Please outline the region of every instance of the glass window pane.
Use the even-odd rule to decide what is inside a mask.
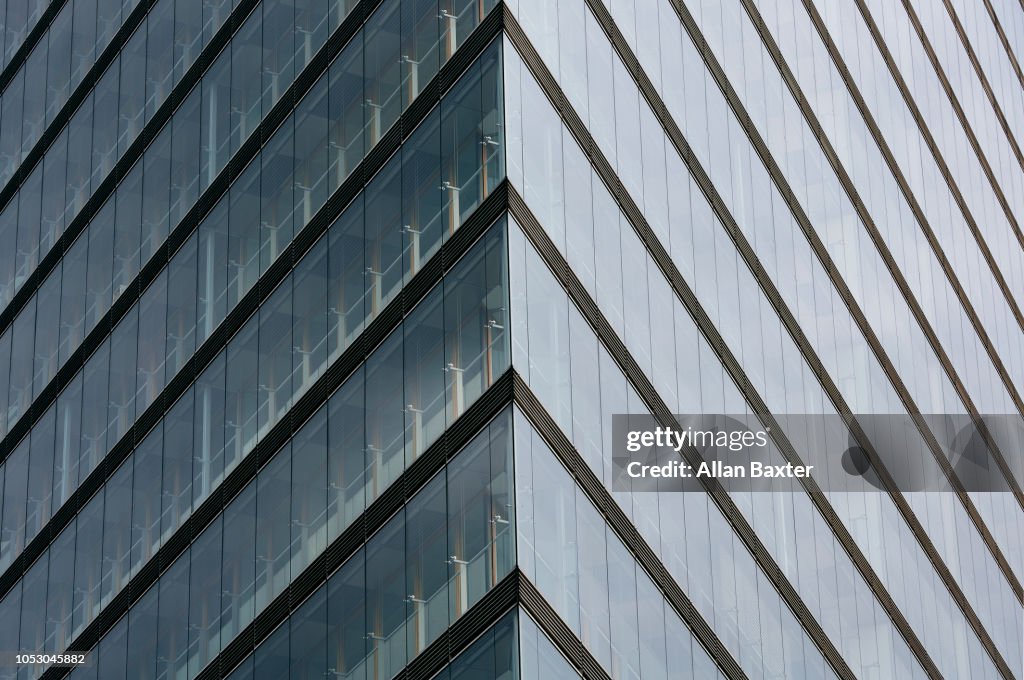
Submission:
[[[328,31],[329,2],[324,0],[295,0],[295,24],[296,28],[295,39],[296,59],[295,72],[299,73],[310,61],[315,53],[326,42]]]
[[[25,546],[25,526],[29,469],[29,438],[26,436],[5,462],[3,515],[0,527],[0,566],[6,569]]]
[[[365,508],[367,477],[365,425],[367,417],[364,406],[364,373],[361,367],[330,399],[328,420],[329,436],[328,466],[329,490],[328,512],[329,516],[329,540],[336,539]]]
[[[224,466],[225,429],[221,425],[226,420],[225,403],[225,354],[222,352],[197,380],[195,390],[194,420],[193,473],[194,506],[198,506],[209,494],[225,473]]]
[[[84,340],[85,330],[85,311],[87,295],[88,237],[79,237],[68,250],[62,261],[61,274],[62,278],[58,361],[62,365]]]
[[[278,421],[291,405],[292,397],[292,329],[293,325],[292,308],[292,279],[290,275],[259,309],[259,342],[258,371],[259,393],[258,418],[258,437],[262,437]]]
[[[174,3],[164,2],[155,4],[147,16],[146,77],[146,121],[150,120],[158,108],[167,98],[173,85],[172,77],[174,22]]]
[[[604,668],[611,668],[609,590],[609,580],[605,521],[577,488],[577,538],[579,542],[578,560],[580,571],[579,591],[580,625],[580,637],[585,646]]]
[[[230,223],[229,228],[227,305],[228,309],[233,308],[252,287],[259,276],[260,266],[260,161],[256,158],[232,185],[230,191]]]
[[[97,493],[77,516],[77,539],[74,564],[74,589],[72,635],[76,638],[87,624],[95,618],[100,607],[103,548],[103,509],[104,493]]]
[[[0,126],[0,176],[5,182],[11,177],[21,161],[21,125],[16,125]],[[23,112],[25,72],[21,69],[8,86],[0,103],[0,119],[8,121],[21,121]]]
[[[121,25],[122,17],[122,3],[118,0],[98,0],[97,11],[97,45],[106,45],[113,36]]]
[[[404,82],[403,95],[404,109],[430,81],[438,70],[439,56],[439,19],[438,4],[436,0],[407,0],[401,3],[402,64],[403,68],[402,78]]]
[[[97,663],[97,677],[114,680],[129,680],[127,665],[127,647],[128,637],[127,632],[129,617],[125,615],[106,636],[100,639]]]
[[[474,249],[445,279],[445,345],[448,388],[448,421],[454,420],[486,390],[504,371],[508,364],[506,310],[508,306],[504,286],[507,255],[504,238],[505,229],[502,225],[491,229],[482,248]]]
[[[197,327],[195,343],[198,347],[207,339],[226,314],[229,264],[228,200],[222,199],[205,218],[198,230],[197,300],[198,304],[196,323]]]
[[[516,615],[510,612],[452,661],[447,670],[451,680],[489,680],[493,679],[510,680],[518,677],[518,645],[516,639]],[[553,677],[567,677],[561,674]]]
[[[154,680],[156,676],[157,644],[159,639],[158,628],[158,587],[152,587],[128,612],[128,633],[126,665],[128,678],[143,680]]]
[[[176,0],[174,8],[174,24],[173,83],[177,84],[188,69],[198,56],[203,46],[203,3],[192,0]]]
[[[72,21],[76,3],[71,1],[65,5],[51,23],[48,30],[47,65],[45,81],[46,87],[46,116],[45,121],[48,125],[66,101],[70,93],[69,88],[72,58]]]
[[[225,471],[234,467],[255,444],[256,438],[258,390],[258,349],[257,340],[258,314],[253,316],[232,340],[226,350],[225,419]]]
[[[11,248],[0,249],[0,303],[5,305],[12,299],[15,290],[16,250]],[[5,243],[11,243],[17,240],[17,200],[11,199],[0,213],[0,238]]]
[[[287,247],[294,233],[294,187],[295,177],[294,118],[288,118],[261,152],[262,166],[260,239],[260,273],[265,272]]]
[[[367,624],[368,618],[366,608],[367,596],[365,578],[365,550],[360,550],[341,567],[328,581],[328,667],[333,668],[336,676],[348,680],[365,680],[367,676],[366,662],[373,642],[367,634]]]
[[[107,452],[106,443],[109,378],[109,353],[110,345],[108,339],[88,361],[83,372],[82,422],[82,447],[79,460],[79,477],[84,480],[98,465]]]
[[[297,265],[294,273],[293,308],[293,327],[292,332],[294,348],[293,361],[294,391],[297,397],[306,391],[326,368],[328,355],[328,237],[319,240]]]
[[[16,247],[16,286],[20,287],[36,267],[39,260],[39,246],[42,186],[42,166],[38,165],[18,191],[18,233]]]
[[[45,649],[45,606],[48,582],[47,584],[49,554],[45,552],[42,557],[34,563],[25,575],[23,581],[21,617],[19,645],[23,644],[33,649]]]
[[[228,677],[228,680],[253,680],[253,657],[251,654],[247,659],[234,669]]]
[[[74,15],[72,24],[73,30],[71,42],[72,55],[71,62],[70,87],[73,91],[82,80],[94,61],[97,48],[105,43],[99,43],[97,39],[97,0],[74,0]]]
[[[143,263],[147,262],[163,245],[167,237],[172,183],[172,130],[175,126],[169,125],[164,127],[152,144],[147,148],[143,161],[144,167],[142,205],[142,237],[141,258]]]
[[[635,563],[628,551],[616,537],[609,537],[608,550],[609,572],[617,575],[610,583],[610,602],[613,667],[624,668],[624,674],[634,677],[640,677],[640,660]]]
[[[110,339],[110,374],[107,422],[108,422],[107,443],[108,450],[123,436],[134,423],[136,412],[135,408],[138,335],[138,307],[134,307],[115,329]]]
[[[203,0],[203,46],[209,44],[215,34],[226,21],[232,9],[232,0]]]
[[[133,575],[152,558],[162,541],[161,528],[162,431],[163,423],[151,432],[135,451],[132,457],[134,467],[133,474],[134,480],[132,492],[132,539],[130,568]]]
[[[367,465],[369,473],[367,502],[375,498],[397,478],[404,468],[404,447],[402,345],[402,334],[396,331],[375,351],[366,363],[366,409]]]
[[[12,649],[18,649],[20,628],[20,616],[15,612],[20,612],[22,604],[21,596],[23,584],[19,581],[0,603],[0,608],[5,614],[0,620],[0,643]],[[0,673],[0,677],[4,680],[16,680],[18,668],[12,666]]]
[[[511,522],[511,502],[507,492],[507,456],[510,450],[505,437],[507,421],[500,419],[493,422],[497,429],[489,431],[490,437],[476,437],[447,467],[448,495],[448,548],[451,556],[449,578],[450,609],[452,619],[459,617],[485,594],[511,567],[505,538]]]
[[[68,500],[78,485],[79,452],[81,448],[81,422],[82,376],[80,372],[74,379],[59,395],[56,407],[56,430],[54,476],[54,502],[58,507]]]
[[[55,431],[55,410],[51,407],[32,428],[26,516],[26,542],[37,535],[51,516],[51,505],[53,485],[53,470]]]
[[[158,625],[158,638],[156,647],[157,677],[164,678],[182,677],[187,667],[187,659],[189,612],[189,557],[185,555],[175,561],[159,580]]]
[[[25,74],[24,99],[22,125],[22,159],[39,139],[45,127],[45,108],[47,77],[48,43],[45,37],[31,52],[25,64],[24,70]]]
[[[144,107],[146,99],[146,47],[147,31],[144,23],[133,34],[121,52],[121,65],[119,95],[120,101],[119,105],[118,156],[123,156],[128,147],[140,133],[144,122]]]
[[[283,95],[294,79],[294,65],[295,47],[294,43],[295,13],[294,2],[287,0],[262,5],[263,27],[262,43],[263,47],[262,88],[263,98],[263,110],[268,111]]]
[[[164,430],[162,484],[161,536],[168,536],[182,525],[192,511],[193,454],[190,449],[194,439],[193,427],[194,415],[193,391],[189,390],[170,409],[164,419]]]
[[[221,615],[222,625],[222,641],[231,640],[252,621],[254,614],[255,552],[256,540],[256,485],[248,485],[231,503],[224,511],[224,528]]]
[[[110,307],[115,257],[115,201],[112,196],[94,217],[87,231],[88,241],[88,259],[86,293],[85,334],[89,332],[99,321]]]
[[[364,85],[362,40],[357,39],[351,43],[330,66],[329,105],[331,125],[330,136],[330,148],[331,190],[338,188],[360,162],[365,154],[364,127]]]
[[[565,295],[548,271],[544,263],[532,248],[527,247],[526,269],[528,305],[529,367],[530,385],[564,431],[571,431],[571,392],[568,323],[568,302]]]
[[[33,396],[37,396],[56,374],[58,366],[58,353],[61,285],[61,270],[58,268],[51,272],[36,293],[36,326],[34,343]],[[19,356],[20,361],[28,358]]]
[[[327,510],[328,480],[324,473],[328,468],[328,436],[327,408],[321,408],[296,434],[292,442],[291,513],[291,566],[293,574],[298,574],[325,550],[327,544]]]
[[[0,335],[0,385],[5,385],[9,383],[9,378],[11,366],[11,332],[7,332]],[[8,428],[8,402],[9,394],[8,390],[0,387],[0,433],[6,435]]]
[[[437,251],[446,235],[442,209],[441,171],[440,111],[436,108],[402,146],[402,193],[403,207],[402,228],[404,233],[405,263],[405,281],[411,278]]]
[[[403,249],[401,223],[402,191],[400,157],[396,155],[381,172],[377,174],[365,191],[366,201],[367,279],[368,312],[371,318],[379,314],[401,288],[403,277],[402,267]]]
[[[412,658],[438,637],[449,626],[448,560],[445,474],[439,474],[417,493],[407,506],[406,548],[407,578],[406,590],[409,595],[408,656]]]
[[[291,443],[285,445],[259,473],[257,493],[255,598],[255,612],[260,612],[276,597],[283,592],[290,579],[289,563],[290,559],[290,515],[289,499],[291,463]]]
[[[198,266],[197,235],[193,234],[185,244],[173,257],[168,265],[167,272],[168,285],[166,351],[166,375],[168,381],[182,369],[189,358],[194,354],[196,347],[196,322],[198,294],[197,289],[197,272]]]
[[[251,13],[241,28],[231,39],[231,138],[230,153],[235,153],[241,145],[256,128],[262,118],[261,75],[263,50],[262,49],[262,10]]]
[[[188,604],[189,610],[188,677],[193,678],[220,652],[222,553],[222,517],[218,517],[203,532],[190,549],[190,566]]]
[[[126,585],[129,577],[129,561],[131,556],[132,534],[132,483],[133,461],[129,460],[119,468],[107,482],[104,489],[103,561],[102,601],[104,605]]]
[[[270,637],[257,648],[254,655],[254,680],[273,680],[288,677],[290,661],[289,654],[290,622],[286,621],[272,633]]]
[[[52,143],[42,161],[43,169],[43,195],[45,199],[42,205],[40,243],[40,258],[44,257],[55,244],[65,228],[66,198],[66,188],[69,179],[67,150],[68,146],[68,132],[66,127]],[[75,164],[79,163],[81,159],[75,159]],[[79,145],[75,145],[76,151]]]
[[[407,615],[404,537],[404,509],[370,540],[366,548],[366,635],[369,640],[369,653],[377,678],[392,678],[407,662],[406,638],[406,619]]]
[[[400,36],[400,3],[388,3],[374,13],[366,24],[364,37],[366,86],[367,144],[372,147],[379,141],[397,119],[402,109],[401,85],[402,71]]]
[[[328,76],[324,75],[315,83],[310,91],[299,103],[295,115],[295,147],[294,190],[296,231],[306,225],[327,199],[329,182],[328,175],[329,154],[328,137],[329,115]]]
[[[116,195],[116,230],[114,243],[113,296],[115,300],[126,290],[135,277],[141,267],[140,256],[143,237],[142,215],[143,207],[143,162],[135,165],[118,187]],[[157,177],[146,181],[152,186]],[[150,208],[154,204],[151,199]]]
[[[202,110],[201,104],[202,88],[194,88],[191,93],[174,113],[172,127],[172,145],[170,172],[170,192],[169,229],[173,229],[185,216],[195,203],[199,195],[200,162],[201,158],[201,139],[200,122]],[[194,0],[185,4],[198,5]]]
[[[523,680],[540,680],[546,678],[571,678],[579,676],[569,663],[526,613],[520,611],[519,616],[521,646],[522,654],[521,664]]]
[[[139,324],[136,397],[136,410],[141,415],[159,395],[165,384],[164,364],[166,355],[167,323],[167,274],[165,269],[144,292],[138,306]]]
[[[445,372],[461,372],[462,368],[456,364],[445,366],[444,321],[441,288],[436,288],[432,294],[418,304],[403,324],[405,361],[404,366],[405,392],[405,427],[406,467],[422,454],[441,434],[445,427]],[[451,379],[458,381],[457,375]]]
[[[232,108],[231,67],[231,52],[225,50],[202,79],[202,114],[200,118],[201,133],[200,176],[200,190],[205,191],[226,164],[229,156]]]
[[[328,666],[327,588],[321,587],[293,614],[290,620],[291,628],[289,658],[290,662],[289,675],[290,680],[320,680],[333,675],[332,668]]]
[[[365,246],[362,201],[364,195],[360,194],[331,227],[329,234],[329,280],[328,305],[329,315],[328,354],[330,362],[335,360],[351,343],[361,331],[366,318],[365,301]]]

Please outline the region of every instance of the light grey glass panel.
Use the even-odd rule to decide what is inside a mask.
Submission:
[[[520,610],[518,615],[519,619],[520,661],[521,677],[525,680],[539,680],[549,678],[575,678],[582,677],[559,652],[546,636],[526,613]]]

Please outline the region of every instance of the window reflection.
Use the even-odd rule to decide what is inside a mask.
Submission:
[[[216,614],[207,603],[202,642],[188,642],[190,656],[238,633],[337,537],[419,456],[508,368],[506,334],[467,333],[466,328],[486,328],[483,319],[499,318],[506,305],[506,226],[504,220],[495,223],[389,337],[258,474],[257,480],[225,510],[222,582],[224,594]],[[102,546],[101,577],[92,577],[88,553],[83,551],[82,592],[76,597],[74,627],[80,631],[117,594],[253,447],[291,404],[283,393],[266,390],[281,366],[287,375],[302,368],[304,354],[290,342],[279,343],[281,332],[290,337],[297,320],[288,312],[296,299],[290,276],[149,434],[80,515],[92,513],[99,525],[79,521],[83,537],[97,531],[96,544]],[[513,559],[510,529],[512,518],[509,429],[493,428],[489,439],[479,439],[449,470],[446,492],[423,502],[421,519],[436,515],[438,524],[418,524],[416,544],[422,569],[415,578],[399,572],[393,585],[380,584],[383,599],[395,588],[403,611],[400,623],[380,618],[381,636],[396,641],[381,651],[397,669],[447,627],[447,611],[460,616],[504,575]],[[55,464],[57,409],[4,466],[6,482],[30,490],[19,505],[32,516],[13,515],[17,506],[5,504],[4,526],[38,529],[48,516]],[[456,347],[469,366],[490,366],[490,372],[472,368],[461,385],[447,380],[445,347]],[[5,533],[4,554],[14,556],[22,547],[25,536]],[[407,588],[430,606],[414,607]],[[48,461],[48,465],[21,471],[31,460]],[[323,286],[324,281],[315,277],[303,279],[309,286]],[[5,488],[5,499],[18,499],[15,488]],[[318,316],[326,317],[326,300],[321,296]],[[77,525],[70,525],[60,536],[75,536]],[[256,429],[258,413],[269,419]],[[219,616],[220,634],[209,623]],[[310,267],[325,264],[314,255]],[[284,400],[271,409],[271,398]]]
[[[239,333],[229,352],[228,468],[239,459],[321,371],[326,361],[334,358],[351,343],[370,316],[375,316],[457,225],[441,229],[441,192],[435,182],[445,158],[437,155],[442,129],[463,130],[466,101],[477,101],[494,81],[476,79],[497,68],[497,53],[492,51],[453,92],[457,105],[442,104],[414,134],[409,153],[398,156],[367,187],[367,200],[372,209],[363,213],[361,197],[344,213],[315,253],[328,249],[328,323],[333,324],[325,340],[316,305],[322,305],[323,265],[315,265],[317,254],[299,269],[300,309],[297,316],[283,286],[280,300],[267,305],[258,323],[263,331],[248,328]],[[228,304],[235,304],[253,287],[260,271],[260,232],[269,233],[259,221],[264,165],[253,162],[231,189],[230,200],[220,202],[199,227],[195,258],[191,239],[172,259],[167,272],[145,292],[140,310],[130,312],[111,338],[113,353],[105,348],[88,360],[86,392],[109,404],[107,414],[86,415],[95,407],[83,398],[84,477],[102,457],[105,449],[120,437],[194,351],[192,336],[203,340],[226,314]],[[484,277],[475,283],[467,280],[445,308],[448,327],[445,349],[446,413],[452,419],[492,381],[508,358],[503,354],[504,306],[498,295],[475,308],[469,289],[483,290],[501,276],[501,259],[492,248]],[[113,229],[116,268],[125,286],[140,265],[140,231],[132,218],[147,204],[138,182],[141,172],[133,171],[122,188],[137,199],[118,203]],[[96,315],[103,311],[112,293],[100,280],[87,282]],[[28,394],[17,386],[27,381],[16,372],[11,381],[15,416]],[[90,241],[89,274],[102,269],[102,243]],[[246,363],[248,336],[258,334],[260,363]],[[474,146],[481,130],[467,122],[462,137]],[[395,229],[406,218],[425,221],[424,228]],[[15,324],[13,340],[27,344],[29,331]],[[198,309],[193,317],[188,289],[197,285]],[[101,368],[109,357],[117,358],[106,383]],[[113,214],[113,202],[109,202],[101,216]],[[264,252],[277,248],[270,240],[263,243]],[[383,270],[364,267],[365,257]],[[257,395],[255,420],[249,399]],[[428,424],[435,429],[440,426],[439,414]],[[289,356],[296,340],[303,349]],[[110,231],[90,231],[97,239]],[[495,113],[478,107],[477,115]],[[126,377],[134,384],[130,390],[124,387]],[[367,239],[372,247],[364,254]]]
[[[254,672],[261,677],[314,679],[327,675],[365,680],[389,680],[510,571],[514,562],[511,472],[511,410],[507,410],[493,420],[432,479],[276,631],[256,650]],[[194,677],[288,583],[289,561],[294,575],[326,546],[308,542],[324,515],[304,505],[323,440],[322,428],[332,411],[315,416],[226,509],[222,519],[216,519],[129,612],[127,667],[134,677]],[[511,678],[515,663],[514,629],[506,621],[484,636],[463,661],[452,666],[456,678],[471,668],[493,668],[494,677]],[[102,639],[93,662],[101,667],[124,654],[120,626]],[[302,468],[303,481],[287,478]],[[29,598],[35,598],[32,582],[27,580]]]
[[[129,312],[112,337],[87,363],[92,376],[81,395],[82,448],[80,475],[59,491],[62,501],[153,401],[165,385],[284,249],[299,221],[303,226],[365,153],[363,127],[332,152],[321,141],[336,138],[327,121],[363,120],[363,115],[339,115],[350,106],[360,107],[376,75],[366,70],[362,35],[351,43],[271,140],[258,162],[251,163],[200,226],[197,235],[173,256],[166,272],[146,292],[140,308]],[[411,138],[408,145],[367,188],[363,215],[361,195],[331,231],[327,269],[330,331],[325,341],[314,316],[271,341],[268,328],[260,340],[260,356],[256,418],[252,418],[243,371],[229,370],[228,469],[311,382],[329,360],[339,355],[438,249],[503,176],[499,54],[495,45],[475,64]],[[195,115],[204,91],[198,87],[94,218],[86,247],[71,246],[66,265],[49,279],[61,295],[37,295],[45,316],[59,326],[58,331],[36,327],[37,310],[30,304],[0,342],[4,355],[31,345],[41,350],[34,367],[9,365],[6,419],[14,422],[27,410],[33,391],[40,391],[134,279],[143,263],[161,246],[170,228],[196,200],[199,168],[188,150],[215,143],[199,132],[213,118]],[[454,417],[492,381],[502,363],[500,303],[446,339],[445,354],[449,392],[445,417]],[[392,2],[373,30],[403,31],[399,3]],[[29,233],[17,226],[23,272],[36,256]],[[136,128],[122,105],[122,142],[127,145]],[[309,354],[301,360],[285,357],[296,341]],[[39,193],[23,191],[18,203],[38,205]],[[419,7],[417,25],[420,37],[431,35]],[[491,345],[479,362],[467,345]],[[32,222],[29,211],[11,211],[19,224]],[[315,286],[319,296],[320,281],[303,279],[299,286]],[[421,62],[430,66],[430,49],[423,47]],[[77,288],[85,297],[84,314],[74,293]],[[124,87],[133,76],[126,70],[120,74]],[[232,356],[247,357],[238,342]],[[150,81],[155,96],[159,96],[160,82]],[[106,414],[94,410],[107,403]],[[488,7],[474,4],[478,14]]]

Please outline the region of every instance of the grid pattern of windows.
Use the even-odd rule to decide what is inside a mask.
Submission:
[[[226,346],[228,394],[234,405],[228,420],[236,426],[226,437],[238,451],[228,459],[240,457],[346,348],[429,260],[503,178],[500,145],[484,144],[500,135],[499,60],[495,47],[457,84],[299,263],[260,311]],[[55,444],[9,457],[11,468],[25,464],[56,470],[48,491],[41,482],[29,496],[32,520],[22,529],[13,525],[0,548],[0,565],[6,566],[89,474],[246,295],[287,243],[275,240],[281,233],[262,220],[261,177],[268,163],[256,159],[211,212],[48,410],[37,439]],[[326,135],[327,117],[309,114],[299,105],[296,137],[288,120],[276,134],[290,144],[319,123]],[[301,229],[327,198],[320,194],[312,207],[308,196],[299,196],[297,229]],[[287,203],[292,206],[293,171],[289,171]],[[211,368],[198,378],[201,383],[214,381]],[[254,412],[240,395],[253,394]],[[497,319],[490,335],[498,339],[501,326]],[[57,419],[62,433],[58,440],[53,433]],[[272,167],[282,170],[280,154]],[[291,167],[295,157],[282,159]],[[322,148],[320,139],[309,148]]]
[[[983,433],[999,492],[904,493],[884,474],[882,492],[823,493],[814,478],[772,492],[629,493],[612,478],[612,414],[745,413],[772,424],[775,414],[1024,413],[1024,157],[1018,140],[1024,125],[1024,8],[1011,0],[906,0],[555,0],[0,0],[0,243],[0,414],[0,651],[89,653],[84,667],[0,666],[0,678],[153,679],[616,678],[1024,678],[1024,467],[1020,442],[1005,432]],[[912,445],[958,489],[943,453],[952,434],[918,425]],[[789,427],[772,432],[769,455],[778,462],[797,460],[821,442]]]
[[[256,678],[318,678],[329,668],[340,677],[389,680],[504,576],[513,565],[513,501],[511,493],[511,414],[500,415],[375,533],[292,616],[293,623],[282,626],[255,651]],[[193,677],[288,585],[290,571],[296,576],[308,563],[304,555],[322,550],[326,543],[310,544],[320,525],[326,531],[328,483],[320,474],[317,456],[327,456],[325,422],[314,423],[262,470],[256,483],[241,492],[217,519],[102,640],[90,670],[77,671],[84,677],[107,677],[105,667],[127,665],[130,678]],[[289,636],[297,648],[289,652]]]

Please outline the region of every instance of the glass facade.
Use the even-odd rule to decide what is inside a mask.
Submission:
[[[1005,431],[984,434],[999,488],[938,493],[896,489],[839,493],[793,480],[774,491],[629,492],[613,471],[613,414],[792,414],[1007,414],[1024,420],[1024,159],[1018,143],[1024,124],[1024,8],[1013,2],[714,0],[0,0],[0,300],[0,678],[353,679],[712,678],[1024,678],[1024,444]],[[945,453],[955,434],[920,423],[906,445],[928,453],[921,464],[962,489]],[[771,435],[769,457],[780,464],[834,441],[786,426]],[[18,663],[15,654],[84,654],[83,664]]]

